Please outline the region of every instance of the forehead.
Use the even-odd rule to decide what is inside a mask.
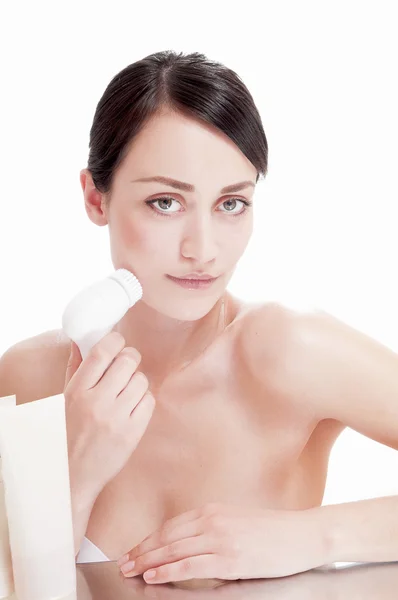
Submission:
[[[255,168],[236,145],[224,134],[213,127],[198,120],[185,116],[180,113],[164,112],[151,118],[135,138],[121,168],[125,173],[139,177],[158,175],[167,176],[185,180],[194,184],[203,181],[204,177],[214,185],[219,185],[220,189],[227,184],[246,179],[251,179],[255,181],[257,173]]]

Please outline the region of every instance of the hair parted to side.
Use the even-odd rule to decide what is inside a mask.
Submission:
[[[237,146],[258,171],[257,180],[266,175],[268,163],[268,146],[260,116],[250,93],[241,79],[234,71],[200,53],[184,54],[168,50],[152,54],[127,66],[112,79],[106,88],[97,106],[90,132],[89,154],[87,167],[91,173],[96,189],[105,194],[110,194],[114,174],[128,152],[133,140],[151,117],[165,108],[203,121],[213,126],[228,136]]]

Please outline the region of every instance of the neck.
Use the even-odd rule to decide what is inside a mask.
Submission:
[[[225,328],[226,324],[227,293],[225,293],[205,316],[195,321],[180,321],[166,316],[142,302],[137,303],[114,328],[121,333],[126,341],[126,345],[138,349],[141,354],[142,358],[139,368],[148,378],[149,382],[158,385],[166,379],[170,374],[183,369],[189,364],[211,344]]]

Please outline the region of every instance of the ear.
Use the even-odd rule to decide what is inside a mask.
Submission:
[[[99,226],[104,226],[108,224],[105,195],[97,190],[93,181],[91,173],[88,169],[83,169],[80,173],[80,181],[84,196],[85,208],[88,216],[92,222]]]

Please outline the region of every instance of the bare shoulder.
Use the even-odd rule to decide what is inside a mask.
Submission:
[[[284,350],[289,341],[294,325],[300,313],[284,304],[273,302],[253,305],[247,308],[242,318],[240,330],[240,341],[244,355],[253,368],[263,370],[267,365],[274,366],[283,356]]]
[[[263,302],[252,306],[246,310],[240,328],[240,344],[242,351],[242,356],[246,363],[251,375],[260,383],[269,384],[279,386],[285,377],[287,363],[291,360],[291,352],[300,325],[308,316],[317,314],[319,309],[311,306],[301,307],[293,307],[285,303],[271,302]]]
[[[16,395],[17,405],[62,393],[64,386],[65,373],[70,352],[70,341],[61,330],[52,330],[21,341],[10,347],[0,358],[0,396]]]

